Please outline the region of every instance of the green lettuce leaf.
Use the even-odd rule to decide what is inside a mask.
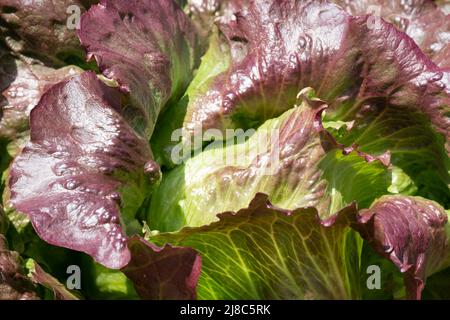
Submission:
[[[82,286],[82,293],[86,298],[95,300],[100,299],[104,299],[108,300],[112,299],[123,300],[134,300],[139,299],[139,297],[135,290],[132,282],[128,279],[124,273],[119,270],[115,270],[107,268],[96,262],[90,257],[86,255],[82,257],[81,267],[83,271]]]
[[[202,257],[202,270],[197,289],[197,298],[203,299],[360,299],[360,238],[350,229],[350,224],[356,221],[356,208],[354,204],[347,207],[328,219],[321,220],[316,209],[308,208],[289,211],[276,208],[268,200],[266,195],[258,194],[248,208],[240,210],[236,213],[228,212],[219,215],[220,220],[209,225],[196,228],[186,228],[176,233],[165,233],[150,237],[151,241],[161,245],[167,243],[178,246],[188,246],[198,251]]]
[[[215,221],[217,212],[236,211],[247,206],[257,192],[267,193],[271,202],[280,207],[287,209],[293,209],[303,207],[316,207],[321,217],[327,217],[356,200],[361,207],[368,207],[374,199],[386,193],[391,181],[391,177],[384,158],[375,159],[363,154],[352,148],[345,148],[337,143],[321,125],[321,113],[327,107],[323,102],[313,97],[313,91],[305,88],[299,96],[299,104],[278,118],[269,120],[245,140],[246,134],[228,140],[224,147],[221,140],[209,145],[206,150],[187,160],[185,164],[176,168],[163,177],[163,181],[153,195],[147,220],[150,227],[161,231],[175,231],[185,225],[192,226],[200,226]]]
[[[131,103],[124,114],[131,125],[143,136],[150,138],[159,115],[168,101],[177,101],[183,94],[192,77],[193,72],[196,67],[203,52],[195,27],[189,18],[173,0],[156,0],[148,1],[126,0],[102,0],[99,4],[91,7],[82,17],[80,23],[80,28],[77,33],[81,43],[86,49],[89,59],[94,58],[105,77],[117,81],[122,91],[130,94]]]
[[[450,163],[444,146],[445,142],[444,138],[433,130],[429,122],[421,113],[387,107],[375,107],[363,111],[358,115],[353,116],[355,120],[351,129],[341,134],[336,134],[336,131],[331,130],[338,141],[346,145],[357,145],[360,150],[371,155],[379,155],[389,152],[394,169],[391,191],[395,193],[419,195],[439,202],[446,207],[450,207],[450,178],[449,173]]]

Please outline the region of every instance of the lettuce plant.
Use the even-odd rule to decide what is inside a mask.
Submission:
[[[450,204],[450,19],[445,4],[428,0],[407,1],[361,0],[352,1],[248,0],[101,0],[98,4],[91,1],[63,1],[48,7],[24,1],[8,1],[0,5],[0,84],[3,94],[0,133],[3,205],[0,215],[0,298],[243,299],[415,299],[444,297],[450,283],[439,280],[450,271],[450,230],[448,219]],[[80,265],[84,279],[79,287],[65,287],[66,275],[60,269]],[[75,30],[64,25],[68,6],[77,7],[83,13]],[[376,288],[369,284],[369,270],[381,270]]]

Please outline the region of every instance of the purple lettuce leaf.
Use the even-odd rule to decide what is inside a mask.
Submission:
[[[212,34],[214,29],[215,29],[214,25],[217,18],[224,15],[237,10],[243,7],[248,4],[249,0],[188,0],[186,5],[185,10],[191,18],[196,25],[199,32],[203,38],[206,38]]]
[[[450,60],[434,59],[450,41],[450,16],[448,16],[431,0],[414,0],[410,1],[396,0],[334,0],[332,1],[340,5],[348,12],[353,15],[366,15],[371,14],[378,16],[393,24],[400,30],[406,33],[417,43],[424,53],[430,57],[442,67],[450,67]],[[377,23],[374,19],[372,23]]]
[[[427,55],[439,66],[443,68],[450,68],[450,60],[448,57],[448,52],[445,56],[441,53],[449,50],[448,47],[450,40],[450,15],[444,13],[438,9],[434,9],[427,12],[411,22],[409,28],[405,32],[412,37],[422,50]]]
[[[36,64],[31,64],[21,60],[12,58],[6,54],[2,58],[0,78],[0,83],[9,83],[7,87],[2,90],[3,96],[5,100],[2,107],[2,115],[0,121],[0,139],[13,140],[19,137],[21,133],[27,130],[29,126],[28,120],[30,112],[35,106],[44,92],[54,84],[80,73],[82,70],[74,66],[69,66],[58,69],[51,68]]]
[[[196,288],[198,279],[200,275],[202,262],[199,254],[193,249],[186,247],[174,247],[170,245],[166,245],[160,248],[139,236],[129,238],[128,243],[131,253],[131,259],[129,264],[122,270],[133,282],[136,290],[142,299],[164,299],[177,300],[196,299]]]
[[[364,239],[368,241],[379,254],[392,261],[404,275],[405,285],[409,299],[420,299],[422,291],[425,287],[426,277],[441,270],[450,265],[450,230],[448,226],[448,216],[444,209],[437,203],[420,197],[394,196],[383,196],[372,204],[371,208],[361,210],[358,219],[358,223],[354,225]]]
[[[337,121],[352,122],[351,126],[336,136],[340,142],[346,145],[358,144],[361,151],[374,155],[378,155],[390,151],[392,164],[409,178],[417,191],[413,195],[420,195],[439,202],[446,207],[450,204],[450,190],[448,186],[450,181],[448,156],[450,151],[450,119],[448,115],[450,104],[450,85],[448,72],[438,67],[427,58],[416,45],[413,40],[390,24],[380,20],[378,27],[371,27],[367,17],[358,17],[353,19],[352,36],[360,46],[358,53],[360,58],[353,68],[361,70],[356,77],[358,85],[355,91],[332,104],[323,121]]]
[[[111,268],[120,268],[126,265],[131,257],[126,244],[126,233],[132,234],[138,232],[141,227],[134,217],[138,209],[148,195],[152,185],[158,180],[159,170],[153,161],[148,143],[134,131],[121,115],[121,96],[116,89],[107,87],[91,72],[86,72],[80,75],[56,84],[45,93],[30,115],[30,141],[11,165],[9,183],[11,204],[19,211],[28,215],[36,231],[41,238],[51,244],[85,252],[104,265]]]
[[[0,300],[35,300],[39,299],[34,289],[36,289],[31,281],[25,275],[20,256],[17,252],[8,250],[6,240],[4,236],[0,234]]]
[[[347,14],[337,6],[328,3],[308,1],[304,2],[285,0],[280,1],[266,0],[262,1],[229,1],[230,8],[226,10],[216,19],[221,33],[211,42],[209,50],[203,58],[198,73],[180,103],[168,109],[160,122],[176,122],[177,128],[182,128],[188,144],[191,136],[197,135],[196,130],[218,129],[222,131],[233,128],[249,129],[257,127],[267,120],[278,116],[295,104],[297,93],[306,87],[312,87],[321,99],[325,100],[333,98],[341,91],[342,83],[353,78],[353,74],[349,74],[348,70],[354,64],[352,50],[348,51],[348,57],[339,52],[346,30],[349,18]],[[159,149],[168,150],[172,143],[163,132],[168,125],[162,125],[151,145],[157,144]],[[163,154],[157,149],[156,158],[168,158]],[[206,78],[205,73],[208,77],[207,81],[201,81]]]
[[[219,29],[225,36],[230,48],[231,64],[228,70],[219,75],[204,94],[189,102],[184,127],[191,132],[200,127],[204,129],[215,128],[222,130],[234,127],[247,128],[250,124],[259,123],[279,115],[295,103],[295,97],[302,88],[310,86],[316,90],[319,97],[325,100],[329,97],[335,96],[342,82],[349,76],[346,68],[346,58],[339,60],[332,58],[338,51],[346,30],[348,17],[338,6],[314,2],[274,1],[263,1],[251,1],[248,9],[241,8],[227,13],[218,20]],[[318,88],[325,73],[328,77],[323,86]],[[335,73],[327,73],[328,68],[333,68]]]
[[[82,57],[83,52],[76,35],[75,28],[69,28],[68,23],[71,13],[67,13],[69,6],[76,6],[80,11],[80,13],[84,12],[96,0],[50,0],[36,1],[14,0],[2,0],[0,7],[0,23],[1,21],[0,33],[8,45],[13,51],[37,58],[47,64],[59,66],[63,64],[63,60],[71,55]]]
[[[94,58],[105,76],[118,82],[122,91],[130,93],[133,107],[128,112],[127,118],[140,133],[149,138],[152,132],[158,116],[165,106],[171,99],[176,101],[183,93],[191,79],[193,70],[198,64],[201,53],[198,36],[194,26],[188,17],[173,0],[130,1],[120,0],[101,1],[99,5],[94,6],[81,18],[81,25],[78,35],[82,44],[86,49],[89,58]]]
[[[399,31],[392,25],[382,21],[373,29],[369,17],[352,17],[337,5],[319,1],[264,0],[260,1],[250,1],[249,7],[229,12],[218,19],[219,28],[227,40],[225,44],[230,48],[229,55],[223,58],[232,60],[227,69],[208,82],[208,87],[202,89],[204,93],[190,97],[179,127],[194,137],[197,129],[218,129],[224,132],[229,128],[255,128],[266,120],[278,116],[295,103],[296,94],[305,87],[312,87],[320,98],[340,112],[335,120],[348,121],[343,119],[349,111],[358,110],[365,106],[364,99],[376,99],[385,106],[401,110],[407,103],[410,110],[422,113],[431,121],[434,130],[450,141],[450,119],[446,116],[449,104],[448,74],[431,62],[405,33]],[[176,106],[167,111],[168,117],[177,115],[180,109]]]
[[[111,268],[120,268],[127,264],[131,255],[125,244],[127,235],[138,233],[141,227],[135,216],[141,205],[150,193],[151,186],[159,180],[159,168],[152,160],[151,150],[146,140],[151,132],[159,110],[170,98],[181,94],[189,79],[195,63],[197,37],[187,16],[172,2],[134,2],[134,7],[123,1],[111,1],[95,6],[84,16],[79,33],[91,56],[95,56],[106,75],[118,81],[122,90],[129,91],[133,103],[139,104],[137,109],[123,104],[129,100],[114,89],[106,87],[90,72],[55,85],[43,96],[38,106],[32,111],[30,119],[31,140],[11,166],[9,185],[12,205],[19,211],[27,214],[40,237],[51,244],[85,252],[104,265]],[[137,66],[130,62],[129,46],[117,46],[123,34],[119,32],[135,28],[142,41],[129,37],[137,45],[147,44],[133,58],[142,65]],[[105,31],[113,40],[101,43],[114,46],[121,54],[114,54],[106,47],[99,46],[96,37],[102,29],[95,24],[104,23],[100,18],[107,14],[113,30]],[[163,9],[171,19],[162,21],[159,9]],[[123,22],[116,31],[116,18]],[[114,64],[110,69],[102,62]],[[130,8],[138,12],[129,12]],[[144,106],[143,102],[152,102]],[[34,169],[38,164],[39,170]]]

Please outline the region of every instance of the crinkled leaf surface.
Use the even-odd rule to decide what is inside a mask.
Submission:
[[[436,153],[437,163],[430,166],[420,165],[422,171],[432,171],[431,175],[439,176],[441,190],[448,178],[441,171],[444,160],[437,150],[443,139],[449,151],[449,73],[436,66],[420,50],[411,38],[391,25],[381,20],[375,26],[370,23],[370,17],[352,17],[336,5],[318,1],[263,0],[250,2],[249,6],[220,17],[220,30],[227,37],[231,60],[228,69],[208,81],[207,90],[197,96],[190,96],[184,112],[178,106],[168,109],[166,118],[183,119],[177,123],[188,137],[182,140],[190,144],[190,137],[197,136],[198,129],[218,129],[223,133],[230,128],[255,128],[269,118],[280,115],[294,103],[296,94],[304,87],[311,86],[316,90],[318,96],[329,104],[331,109],[326,120],[351,122],[359,119],[367,130],[369,121],[383,110],[390,110],[390,118],[401,116],[414,119],[389,126],[390,134],[403,134],[414,126],[414,120],[437,142],[430,143],[431,151],[416,147],[420,159],[428,152]],[[173,144],[162,140],[160,149],[170,149]],[[408,164],[402,164],[402,171],[408,171]],[[419,185],[425,184],[425,188],[429,187],[429,182],[420,181]],[[390,146],[383,149],[382,154],[395,146]],[[396,150],[402,152],[396,159],[405,154],[406,150]],[[434,194],[434,199],[443,196]],[[362,109],[369,115],[361,114]],[[438,136],[434,136],[433,129]]]
[[[185,225],[192,226],[199,226],[215,221],[217,212],[236,211],[247,206],[257,192],[267,193],[274,204],[282,208],[291,209],[303,207],[316,207],[322,217],[327,217],[355,200],[363,207],[368,207],[374,199],[386,193],[391,180],[390,173],[381,160],[368,157],[350,148],[346,149],[339,145],[335,141],[322,126],[320,116],[326,106],[322,101],[305,96],[311,91],[307,88],[303,93],[299,105],[294,107],[279,117],[268,121],[244,142],[245,134],[241,134],[239,143],[234,144],[234,138],[228,140],[228,145],[222,146],[222,141],[209,145],[207,149],[167,174],[153,195],[148,217],[149,227],[162,231],[174,231]]]
[[[1,62],[2,70],[0,77],[6,78],[0,82],[8,82],[7,78],[12,78],[7,88],[3,90],[3,95],[6,100],[5,104],[2,108],[2,116],[0,122],[0,139],[12,140],[17,138],[21,133],[28,129],[28,118],[31,111],[36,105],[43,93],[53,85],[82,72],[80,68],[73,66],[69,66],[58,69],[54,69],[40,65],[32,64],[23,61],[7,57]]]
[[[356,209],[353,204],[324,221],[319,218],[317,210],[308,208],[289,211],[278,209],[269,203],[266,195],[258,194],[248,208],[240,210],[236,213],[228,212],[219,215],[220,220],[209,225],[196,228],[186,228],[176,233],[161,234],[149,239],[159,244],[167,243],[192,247],[202,255],[202,272],[199,280],[197,294],[200,299],[347,299],[359,297],[359,253],[357,237],[348,226],[356,219]]]
[[[361,55],[369,66],[361,66],[361,87],[354,93],[335,105],[335,113],[330,112],[326,119],[352,121],[352,126],[337,139],[345,145],[358,144],[361,150],[372,155],[378,155],[390,150],[392,163],[402,175],[411,181],[410,187],[416,190],[415,194],[435,200],[447,207],[450,203],[449,176],[449,127],[450,119],[448,115],[450,103],[449,96],[449,76],[447,71],[436,66],[416,47],[412,40],[382,21],[370,25],[370,18],[355,18],[356,30],[366,29],[356,36],[361,46]],[[398,16],[410,15],[414,21],[418,21],[424,17],[432,22],[423,20],[422,26],[409,24],[410,35],[423,47],[423,43],[439,41],[436,46],[448,43],[448,30],[448,18],[440,19],[434,4],[427,1],[407,2],[392,1],[381,9]],[[414,30],[437,22],[447,23],[443,30]],[[366,5],[364,1],[354,1],[348,6],[362,6],[357,11]],[[420,39],[425,35],[435,35],[442,40]],[[438,49],[439,54],[445,54],[444,50]]]
[[[395,196],[384,196],[379,199],[368,209],[362,210],[355,227],[360,233],[375,249],[378,253],[392,261],[405,275],[405,284],[410,298],[420,299],[425,283],[426,277],[450,265],[450,230],[447,222],[448,218],[444,209],[438,203],[419,197]]]
[[[107,77],[118,81],[122,90],[130,93],[134,108],[128,108],[127,117],[131,124],[148,138],[153,131],[157,117],[170,98],[177,100],[183,93],[191,79],[193,70],[198,63],[201,53],[201,48],[198,43],[199,39],[192,22],[173,0],[159,0],[145,1],[113,0],[111,1],[101,1],[99,5],[94,6],[81,18],[81,29],[77,32],[81,42],[88,52],[88,57],[94,57],[103,73]]]
[[[448,167],[449,126],[450,120],[448,113],[450,102],[448,73],[434,65],[419,49],[412,40],[389,24],[382,22],[376,28],[369,30],[366,18],[355,18],[355,24],[359,25],[357,29],[366,29],[363,33],[354,35],[365,49],[359,53],[364,57],[361,61],[367,61],[371,67],[361,65],[361,74],[357,77],[360,87],[351,94],[332,104],[325,118],[325,122],[329,120],[349,121],[352,125],[335,137],[345,145],[358,144],[361,151],[374,155],[379,155],[389,151],[393,165],[401,169],[413,182],[418,190],[417,194],[441,202],[445,207],[449,205],[450,197]]]
[[[366,18],[354,18],[355,29],[351,29],[361,46],[362,61],[366,61],[369,65],[361,64],[360,74],[354,78],[359,84],[355,91],[332,104],[325,118],[325,123],[329,120],[351,122],[350,126],[335,137],[345,145],[358,144],[361,151],[375,156],[390,152],[392,164],[402,170],[412,181],[419,195],[438,201],[445,206],[449,206],[450,192],[448,187],[450,179],[448,172],[449,165],[448,156],[450,137],[448,110],[450,102],[448,73],[431,62],[419,49],[412,40],[389,24],[382,22],[376,27],[369,29]],[[356,30],[365,30],[363,34],[355,34]]]
[[[91,72],[86,72],[81,75],[53,86],[42,98],[31,114],[31,140],[13,163],[10,170],[10,178],[11,202],[16,209],[29,215],[35,229],[41,238],[52,244],[88,253],[101,263],[111,268],[120,268],[127,264],[130,257],[126,243],[125,232],[133,234],[141,228],[134,217],[139,207],[147,196],[154,179],[154,165],[148,143],[133,130],[121,115],[120,96],[116,90],[105,85]]]
[[[336,96],[340,89],[340,84],[351,76],[346,70],[347,58],[338,60],[333,58],[339,50],[347,27],[348,16],[337,6],[320,2],[278,1],[251,1],[248,9],[239,8],[236,12],[232,11],[221,17],[219,25],[221,32],[226,36],[231,54],[231,63],[229,69],[217,76],[215,80],[204,95],[190,101],[183,128],[192,133],[197,127],[225,129],[235,127],[246,128],[278,115],[294,104],[297,93],[303,88],[309,86],[314,87],[322,99]],[[329,77],[323,81],[324,73]],[[333,74],[326,71],[333,69]]]
[[[371,14],[375,17],[380,17],[393,24],[400,30],[409,35],[419,45],[423,52],[429,56],[441,66],[446,67],[450,67],[450,60],[443,60],[438,57],[448,44],[450,40],[450,17],[443,11],[431,0],[412,0],[408,1],[398,0],[334,0],[332,1],[340,5],[348,12],[353,15],[366,15]],[[370,23],[374,25],[378,22],[374,19],[370,19]]]
[[[187,0],[186,2],[185,9],[195,24],[197,24],[197,28],[202,36],[206,39],[213,31],[215,27],[214,26],[216,19],[220,16],[231,13],[235,11],[248,5],[249,0]]]
[[[196,288],[202,265],[201,258],[196,251],[188,247],[174,247],[170,245],[166,245],[160,248],[149,242],[143,238],[138,236],[133,236],[128,242],[132,257],[130,263],[122,270],[133,282],[135,287],[141,298],[146,299],[164,299],[177,300],[196,299]]]
[[[37,1],[15,0],[3,0],[0,5],[0,20],[4,29],[0,31],[5,39],[10,48],[14,51],[35,57],[51,65],[61,65],[63,60],[72,55],[82,57],[83,53],[75,32],[77,17],[79,21],[80,15],[96,0],[43,0]]]

